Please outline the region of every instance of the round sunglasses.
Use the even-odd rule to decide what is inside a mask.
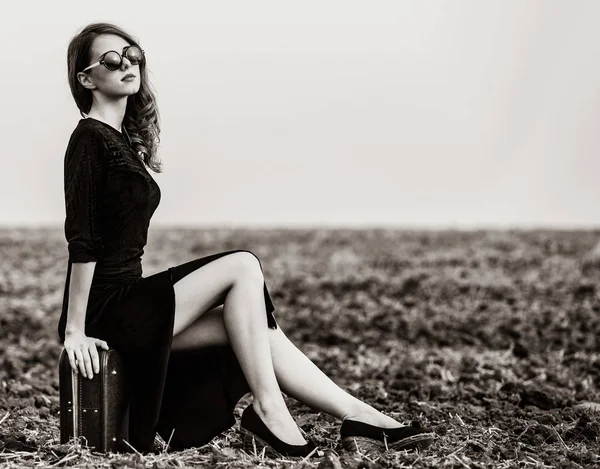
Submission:
[[[104,67],[111,71],[114,71],[120,68],[122,64],[123,57],[126,57],[130,61],[132,65],[136,65],[140,64],[144,61],[145,57],[144,51],[136,45],[130,45],[123,48],[122,52],[123,56],[116,51],[112,50],[105,52],[100,56],[98,61],[85,68],[82,72],[84,72],[99,65],[104,65]]]

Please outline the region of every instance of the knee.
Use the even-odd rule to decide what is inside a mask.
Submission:
[[[236,253],[238,257],[240,277],[245,280],[252,279],[256,280],[260,282],[264,282],[264,278],[262,268],[260,261],[256,255],[250,251],[244,251]]]

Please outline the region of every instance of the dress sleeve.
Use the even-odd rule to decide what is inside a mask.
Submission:
[[[100,230],[100,219],[104,173],[104,148],[102,142],[89,130],[74,134],[70,141],[66,152],[64,164],[64,185],[66,216],[64,228],[68,245],[69,261],[74,262],[84,262],[97,261],[101,256],[104,248]]]

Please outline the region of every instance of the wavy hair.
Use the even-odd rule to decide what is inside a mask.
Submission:
[[[157,173],[162,172],[162,164],[156,155],[160,141],[160,117],[154,92],[148,78],[145,61],[139,65],[140,73],[140,88],[136,94],[128,96],[123,126],[134,150],[143,160],[145,164]],[[101,22],[89,24],[73,37],[69,43],[67,55],[68,67],[68,80],[72,94],[83,118],[90,111],[93,100],[92,92],[81,84],[77,78],[77,73],[85,68],[91,62],[90,52],[93,41],[100,34],[112,34],[120,36],[130,44],[141,47],[136,39],[119,27],[109,23]]]

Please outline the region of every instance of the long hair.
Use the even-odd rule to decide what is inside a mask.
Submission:
[[[162,164],[156,155],[160,141],[160,118],[154,92],[148,79],[146,67],[146,60],[139,65],[140,75],[140,87],[137,93],[128,97],[125,115],[123,121],[123,126],[134,150],[143,160],[146,165],[156,172],[160,173]],[[81,84],[77,78],[77,73],[84,69],[91,61],[90,52],[93,41],[100,34],[112,34],[120,36],[130,44],[141,47],[136,39],[119,27],[109,23],[101,22],[87,25],[77,34],[70,41],[67,54],[68,66],[68,80],[72,94],[83,118],[90,111],[93,100],[92,92]]]

